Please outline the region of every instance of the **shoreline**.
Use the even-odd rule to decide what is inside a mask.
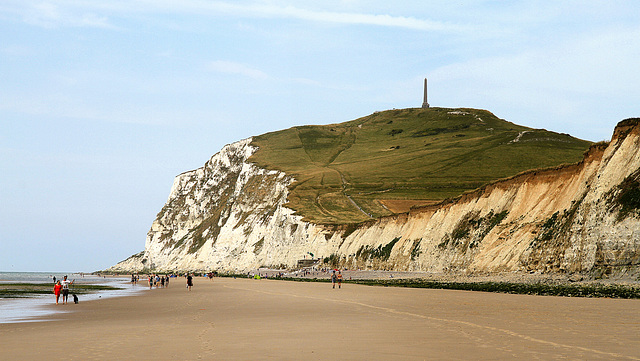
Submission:
[[[80,303],[107,299],[115,297],[125,297],[134,296],[146,288],[139,286],[132,286],[124,277],[98,277],[85,274],[85,277],[81,278],[77,289],[71,288],[68,304],[62,305],[62,295],[59,304],[55,304],[55,297],[52,291],[53,282],[48,283],[40,281],[34,282],[27,282],[3,279],[0,283],[8,287],[12,284],[24,285],[29,284],[43,287],[50,286],[51,292],[21,294],[15,297],[0,298],[0,324],[30,322],[37,322],[50,316],[54,318],[58,315],[74,311],[73,293],[77,295]],[[112,287],[108,289],[95,289],[103,286]]]
[[[280,359],[284,360],[365,359],[377,360],[400,359],[416,360],[431,359],[640,359],[640,301],[623,299],[552,297],[444,290],[385,287],[370,287],[354,284],[343,284],[341,289],[332,289],[330,284],[268,280],[195,277],[193,291],[186,291],[184,279],[173,281],[168,288],[146,292],[134,297],[122,297],[83,302],[73,307],[75,312],[41,318],[38,322],[0,324],[0,348],[7,359],[49,359],[53,360],[122,359],[192,360],[203,359]],[[51,353],[63,339],[73,344],[73,351],[66,353]],[[38,340],[38,347],[32,347],[33,340]]]

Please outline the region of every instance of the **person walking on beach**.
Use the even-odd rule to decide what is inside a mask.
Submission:
[[[341,289],[341,282],[342,284],[343,277],[340,271],[338,271],[337,280],[339,289],[340,287]]]
[[[337,276],[336,275],[335,270],[334,270],[331,277],[332,287],[333,288],[335,288],[335,284],[337,280]]]
[[[65,275],[62,282],[61,281],[62,287],[62,292],[63,300],[63,304],[67,304],[68,300],[69,288],[70,285],[74,283],[75,280],[71,281],[68,280],[66,275]]]
[[[62,285],[60,281],[58,280],[54,286],[53,291],[56,297],[56,304],[59,304],[59,298],[61,293],[62,287]]]
[[[192,274],[188,274],[187,277],[187,285],[188,291],[191,291],[191,287],[193,286],[193,279]]]

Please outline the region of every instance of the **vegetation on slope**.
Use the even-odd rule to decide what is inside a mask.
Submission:
[[[495,180],[511,176],[526,170],[580,161],[590,143],[567,135],[520,126],[498,118],[488,111],[474,109],[414,108],[380,112],[345,123],[320,126],[300,126],[255,137],[252,144],[260,149],[249,159],[262,167],[280,170],[295,177],[296,181],[291,187],[287,206],[295,210],[309,221],[336,224],[360,222],[373,218],[391,214],[400,209],[453,197]]]

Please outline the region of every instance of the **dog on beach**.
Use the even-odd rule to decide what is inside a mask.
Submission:
[[[75,304],[78,304],[79,301],[77,295],[73,294],[72,297],[73,295],[73,300]]]

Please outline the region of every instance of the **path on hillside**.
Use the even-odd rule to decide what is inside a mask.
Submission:
[[[351,196],[347,194],[347,189],[349,185],[343,173],[336,168],[332,166],[332,163],[344,152],[352,147],[355,143],[357,139],[357,135],[353,129],[348,129],[340,139],[340,145],[336,147],[334,152],[321,162],[318,161],[305,145],[305,143],[300,136],[300,130],[296,131],[305,152],[312,163],[316,164],[317,166],[337,173],[341,181],[342,195],[352,204],[355,209],[368,218],[375,218],[371,214],[365,211]],[[321,204],[321,200],[323,193],[319,191],[314,198],[314,204],[322,214],[328,215],[332,217],[339,218]],[[324,184],[324,174],[321,180],[321,184]]]
[[[370,214],[363,209],[362,209],[360,205],[359,205],[353,200],[351,196],[347,194],[346,189],[348,184],[345,178],[343,173],[342,173],[336,169],[334,169],[340,176],[342,184],[342,192],[345,197],[362,213],[370,218],[375,218]]]
[[[349,184],[346,179],[343,173],[336,168],[330,166],[338,157],[341,154],[348,149],[351,148],[357,139],[357,135],[351,130],[349,130],[349,138],[350,142],[340,149],[330,160],[326,165],[327,168],[337,172],[340,177],[341,181],[342,189],[342,194],[349,200],[351,204],[363,214],[369,218],[375,218],[371,214],[365,211],[351,196],[347,194],[347,188]]]

